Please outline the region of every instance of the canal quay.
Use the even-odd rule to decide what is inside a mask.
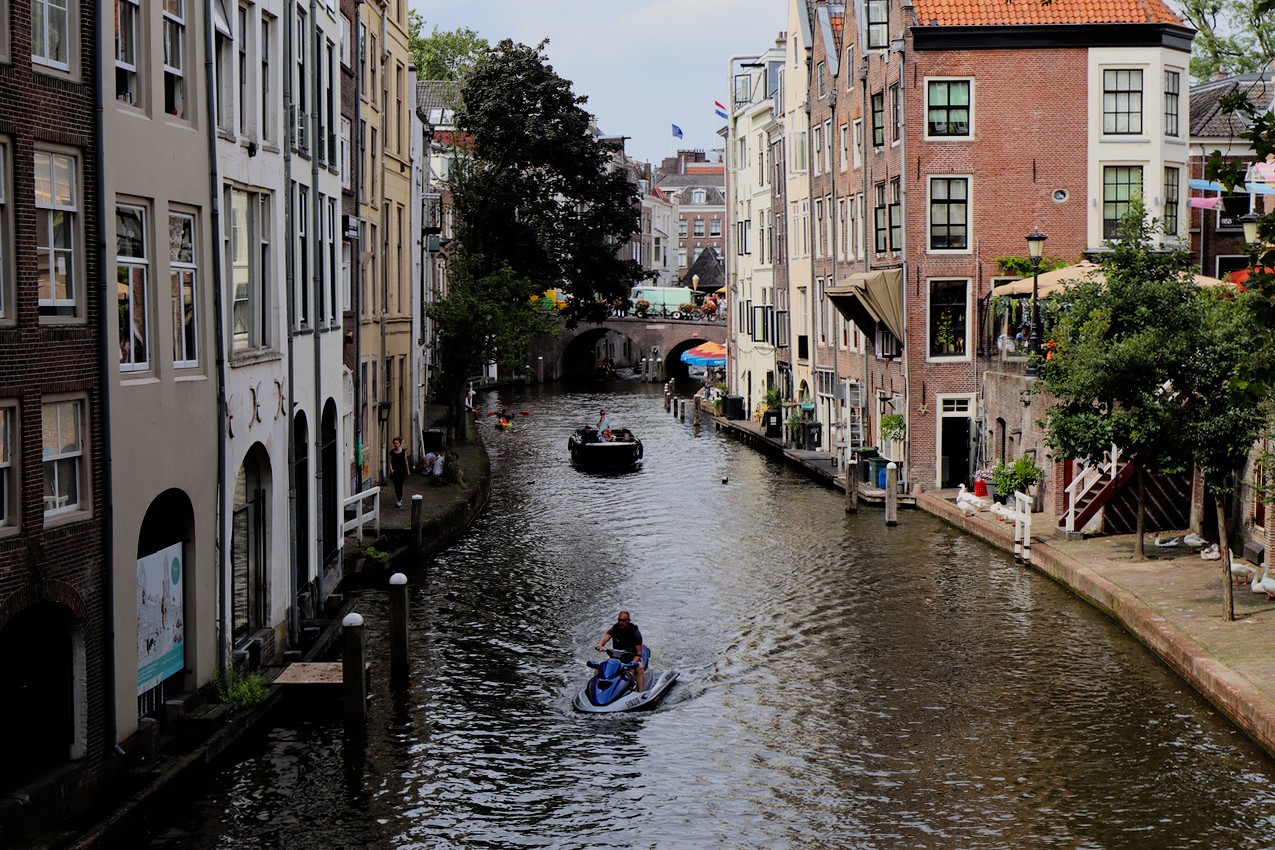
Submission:
[[[78,846],[161,848],[798,847],[806,848],[1267,847],[1275,844],[1275,763],[1268,757],[1273,650],[1263,636],[1275,605],[1245,590],[1236,593],[1238,622],[1222,624],[1218,565],[1180,550],[1134,565],[1128,536],[1066,542],[1036,528],[1032,570],[1006,551],[1010,533],[984,514],[962,517],[947,492],[921,493],[893,527],[867,501],[849,515],[836,478],[801,456],[759,444],[748,423],[703,416],[700,429],[665,410],[659,387],[614,381],[580,388],[541,387],[480,397],[481,407],[525,412],[505,433],[479,425],[490,474],[487,504],[465,531],[430,554],[394,563],[409,579],[411,678],[402,688],[387,681],[388,596],[374,580],[345,602],[364,617],[372,680],[367,729],[347,734],[337,711],[283,697],[193,782],[133,823]],[[680,671],[680,679],[659,709],[638,715],[585,716],[571,710],[595,642],[621,607],[630,611],[653,650],[653,666]],[[643,465],[634,473],[602,475],[576,470],[567,460],[566,437],[602,409],[646,444]]]

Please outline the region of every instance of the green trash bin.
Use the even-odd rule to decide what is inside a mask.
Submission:
[[[886,466],[890,460],[877,456],[868,458],[869,469],[868,482],[870,486],[874,485],[884,490],[884,478],[886,470]]]

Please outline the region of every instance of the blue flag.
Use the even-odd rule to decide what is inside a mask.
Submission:
[[[676,138],[680,139],[683,138],[683,132],[681,128],[676,124],[672,124],[672,135]]]

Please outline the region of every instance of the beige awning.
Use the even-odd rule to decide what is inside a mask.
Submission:
[[[1105,282],[1101,264],[1083,261],[1079,263],[1040,274],[1037,279],[1037,293],[1039,298],[1047,298],[1065,289],[1067,285],[1091,280],[1101,284]],[[995,286],[992,295],[1031,296],[1033,288],[1033,277],[1028,277]],[[1197,274],[1193,276],[1195,285],[1201,287],[1222,285],[1227,283],[1216,278]]]
[[[825,294],[843,317],[853,322],[870,338],[875,335],[877,322],[884,324],[900,343],[904,338],[902,269],[894,268],[854,274],[840,281],[837,286],[825,290]]]

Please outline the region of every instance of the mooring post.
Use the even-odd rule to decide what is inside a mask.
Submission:
[[[897,465],[892,461],[886,465],[885,521],[888,526],[897,525],[898,500],[897,491]]]
[[[696,436],[700,433],[701,427],[701,398],[697,395],[694,399],[693,414],[693,432]]]
[[[367,720],[367,683],[363,616],[351,611],[342,621],[342,690],[345,725],[350,730],[364,730]]]
[[[408,646],[408,610],[407,577],[402,573],[396,573],[389,578],[390,669],[392,683],[405,683],[408,678],[409,655]]]
[[[413,494],[411,501],[411,517],[410,522],[412,550],[418,554],[422,551],[423,545],[423,541],[421,535],[421,531],[423,516],[423,496],[420,494]]]
[[[857,513],[857,478],[858,466],[853,460],[854,455],[851,455],[851,460],[846,463],[845,470],[845,481],[846,485],[845,494],[845,513]]]
[[[669,388],[667,384],[664,387],[664,408],[667,413],[670,409],[671,399]]]

